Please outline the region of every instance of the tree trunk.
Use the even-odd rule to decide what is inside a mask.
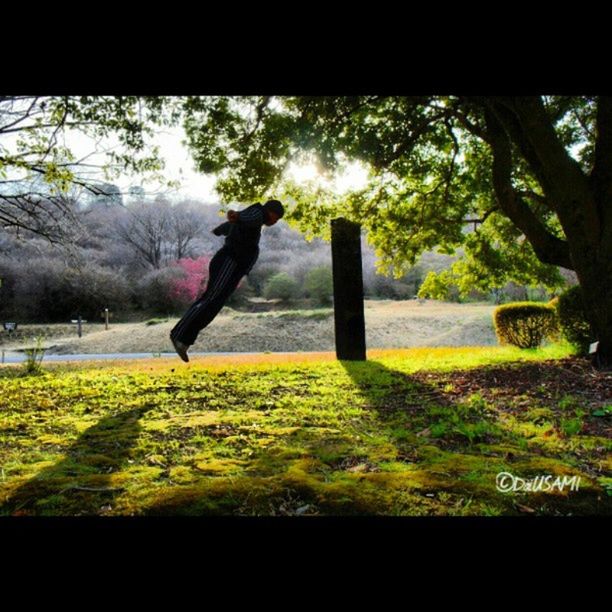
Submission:
[[[579,282],[582,289],[586,314],[595,336],[592,341],[600,341],[594,363],[598,367],[608,369],[612,367],[612,258],[606,253],[607,249],[601,248],[595,257],[590,257],[582,250],[574,249],[572,256]]]
[[[595,163],[591,173],[587,175],[561,142],[540,96],[490,99],[485,115],[489,143],[493,153],[493,185],[501,209],[525,235],[532,245],[537,256],[543,262],[572,269],[576,272],[583,293],[586,315],[594,333],[592,342],[599,341],[595,365],[606,369],[612,367],[612,205],[612,98],[600,98],[598,104]],[[511,138],[539,181],[549,208],[555,212],[562,227],[566,240],[558,238],[541,222],[515,189],[512,180],[512,153]]]

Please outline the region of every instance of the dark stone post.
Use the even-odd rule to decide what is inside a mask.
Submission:
[[[334,301],[335,339],[337,358],[341,360],[366,360],[365,325],[363,295],[363,286],[360,229],[360,225],[342,218],[331,220],[333,283]]]

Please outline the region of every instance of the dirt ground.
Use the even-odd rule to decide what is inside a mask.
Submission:
[[[427,300],[383,301],[365,300],[366,340],[368,348],[401,348],[421,346],[461,346],[497,344],[492,321],[493,304],[452,304]],[[331,311],[328,317],[295,315],[285,311],[265,313],[244,313],[226,309],[202,332],[191,350],[197,352],[334,351],[334,320]],[[174,318],[149,326],[145,322],[113,324],[106,331],[103,324],[84,324],[82,338],[77,337],[76,325],[25,325],[20,327],[20,333],[10,338],[5,330],[0,333],[0,344],[3,350],[8,351],[35,345],[33,338],[40,334],[45,336],[44,345],[49,353],[59,354],[80,353],[92,353],[173,352],[168,335],[178,319]]]

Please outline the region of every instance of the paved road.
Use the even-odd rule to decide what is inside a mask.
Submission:
[[[127,360],[131,359],[174,358],[180,361],[179,357],[174,353],[123,353],[101,354],[44,354],[43,362],[99,360],[109,360],[116,359]],[[25,355],[20,353],[7,351],[4,355],[0,363],[20,363],[25,361]],[[191,356],[203,356],[240,355],[257,354],[261,352],[194,352],[188,354]]]

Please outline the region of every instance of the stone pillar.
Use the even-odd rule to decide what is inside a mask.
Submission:
[[[364,305],[360,229],[360,225],[342,218],[331,220],[333,281],[334,301],[335,341],[337,358],[341,360],[366,360]]]

